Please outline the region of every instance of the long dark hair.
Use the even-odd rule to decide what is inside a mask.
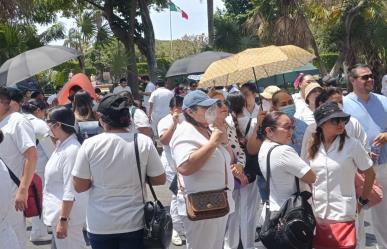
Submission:
[[[73,108],[73,112],[77,114],[81,117],[87,120],[95,120],[95,116],[92,110],[92,106],[93,104],[92,99],[88,92],[82,90],[77,92],[74,96]]]
[[[61,123],[61,127],[63,131],[70,135],[76,133],[74,125],[75,125],[75,117],[73,112],[69,109],[64,106],[55,106],[57,107],[50,108],[48,111],[48,115],[50,122],[54,123],[57,122]]]
[[[342,95],[342,91],[340,88],[336,87],[328,87],[324,89],[323,90],[320,95],[316,97],[315,105],[317,109],[321,104],[322,104],[328,101],[328,99],[332,96],[336,94],[338,94]]]
[[[171,99],[169,105],[170,109],[177,107],[181,107],[180,108],[182,107],[184,98],[182,96],[176,95],[172,98]]]
[[[272,111],[274,112],[269,112],[265,117],[262,122],[262,126],[261,130],[263,131],[263,134],[266,138],[267,136],[266,128],[270,127],[269,128],[273,131],[277,129],[278,125],[278,119],[283,115],[287,115],[283,112],[279,111]]]
[[[317,127],[316,130],[317,131],[311,135],[313,136],[309,139],[307,148],[307,158],[310,160],[314,159],[319,149],[324,138],[323,134],[322,129],[321,127]],[[339,150],[340,151],[342,150],[345,143],[345,140],[347,136],[348,138],[346,130],[344,128],[344,132],[338,136],[340,137]]]
[[[240,129],[239,124],[237,119],[237,115],[242,114],[244,106],[245,106],[246,100],[244,96],[241,92],[237,91],[239,92],[234,92],[227,95],[227,99],[226,99],[232,119],[233,119],[234,125],[236,129],[237,137],[240,138],[244,138],[246,134],[244,135]]]
[[[4,135],[1,129],[0,130],[0,142],[1,144],[4,138]]]

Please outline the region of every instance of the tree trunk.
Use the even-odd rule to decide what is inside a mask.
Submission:
[[[136,24],[136,16],[137,0],[128,0],[127,5],[128,3],[130,13],[129,16],[129,23],[125,22],[113,13],[113,4],[111,0],[110,1],[106,0],[103,9],[103,14],[107,20],[111,29],[114,34],[124,45],[129,57],[127,68],[128,83],[132,90],[134,97],[137,98],[138,96],[138,91],[137,68],[135,50],[135,44],[134,39]]]
[[[138,1],[140,9],[141,17],[144,33],[144,38],[136,39],[138,47],[141,53],[146,57],[150,79],[154,82],[157,80],[157,75],[158,71],[157,68],[156,51],[155,46],[155,36],[152,21],[150,17],[149,8],[149,4],[148,0],[140,0]]]
[[[208,26],[208,30],[209,46],[212,48],[214,45],[214,9],[213,5],[214,6],[213,0],[207,0],[207,8]]]

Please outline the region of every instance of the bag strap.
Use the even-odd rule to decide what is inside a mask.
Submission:
[[[247,126],[245,130],[245,135],[246,137],[249,131],[251,126],[252,118],[249,118],[249,120],[247,124]]]
[[[19,187],[20,183],[20,180],[19,179],[7,165],[1,157],[0,159],[5,166],[6,166],[10,176],[14,183]]]
[[[267,155],[266,170],[266,190],[269,198],[266,203],[266,218],[270,217],[270,179],[271,175],[270,158],[271,154],[274,148],[275,148],[281,145],[274,145],[274,146],[270,148]]]
[[[142,177],[141,170],[139,153],[138,144],[137,133],[135,133],[134,136],[135,149],[136,161],[139,177],[140,183],[141,185],[143,202],[145,205],[144,189],[142,181]],[[148,184],[151,191],[153,197],[155,201],[158,201],[158,199],[154,190],[151,182],[148,176],[146,176],[147,181],[148,179]]]
[[[131,117],[132,121],[134,119],[134,115],[136,111],[137,108],[134,106],[132,106],[130,110]]]

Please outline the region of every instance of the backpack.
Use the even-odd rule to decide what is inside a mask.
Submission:
[[[312,194],[306,191],[300,192],[299,183],[299,179],[295,177],[297,192],[290,197],[283,205],[278,212],[270,212],[270,201],[266,201],[266,215],[264,223],[259,234],[259,236],[262,242],[267,249],[312,249],[313,235],[316,226],[316,222],[311,205],[307,202],[311,195]],[[267,160],[266,185],[269,197],[270,195],[270,156],[273,149],[280,145],[275,145],[268,151]]]

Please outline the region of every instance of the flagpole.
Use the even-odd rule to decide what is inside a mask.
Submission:
[[[173,40],[172,31],[172,18],[171,18],[172,16],[171,11],[172,13],[171,8],[169,8],[170,20],[170,56],[172,61],[173,57],[173,42],[172,38]]]

